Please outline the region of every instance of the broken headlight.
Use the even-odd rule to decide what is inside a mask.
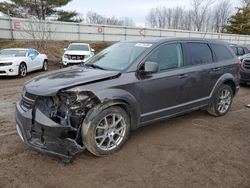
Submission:
[[[70,126],[74,128],[78,128],[80,126],[88,111],[90,109],[100,102],[99,100],[92,92],[88,91],[81,91],[70,89],[72,90],[63,90],[59,92],[56,96],[44,97],[39,97],[36,101],[36,107],[40,109],[46,116],[54,121],[59,124],[65,126]]]
[[[92,92],[88,91],[80,91],[72,89],[71,90],[67,90],[59,92],[57,96],[58,98],[56,115],[64,119],[65,123],[63,124],[69,124],[73,127],[78,127],[81,123],[89,109],[90,109],[100,102],[99,101],[99,100]]]

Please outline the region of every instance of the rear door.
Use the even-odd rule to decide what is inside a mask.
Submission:
[[[209,98],[209,96],[217,80],[223,73],[223,69],[222,69],[215,63],[214,62],[214,56],[210,47],[208,43],[204,42],[185,42],[184,44],[184,48],[186,60],[184,64],[184,67],[189,70],[189,79],[190,83],[188,84],[192,85],[187,92],[187,96],[188,100],[189,101],[195,104],[196,102],[200,105],[207,102]]]
[[[221,44],[213,43],[215,44],[211,44],[212,49],[215,55],[215,61],[217,65],[218,68],[220,66],[222,70],[223,68],[223,73],[230,73],[236,76],[237,76],[238,72],[238,70],[236,62],[236,56],[229,50],[228,46],[224,45],[225,44]],[[217,80],[219,75],[220,76],[222,75],[220,74],[216,76]]]

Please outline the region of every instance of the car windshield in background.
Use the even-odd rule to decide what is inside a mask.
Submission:
[[[4,56],[19,57],[25,57],[26,55],[26,50],[1,50],[0,52],[0,56]]]
[[[110,70],[116,70],[120,71],[124,70],[130,66],[146,49],[152,46],[152,44],[146,43],[136,43],[125,42],[123,43],[117,43],[107,48],[89,60],[85,65],[88,66],[98,67],[103,69]]]
[[[88,45],[70,45],[67,50],[71,51],[75,50],[76,51],[89,51],[89,49]]]

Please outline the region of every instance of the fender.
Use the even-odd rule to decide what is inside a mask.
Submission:
[[[98,113],[107,108],[112,106],[119,105],[123,107],[128,113],[130,117],[131,125],[131,129],[134,130],[138,127],[139,122],[140,118],[140,112],[139,105],[134,96],[132,95],[128,92],[124,90],[120,89],[105,89],[94,94],[100,99],[101,103],[98,104],[93,108],[89,110],[84,120],[84,125],[89,124],[89,120],[90,122]]]
[[[233,83],[235,87],[235,92],[239,87],[239,81],[237,81],[237,80],[232,74],[229,73],[223,74],[217,81],[211,92],[209,96],[210,97],[210,101],[220,86],[226,82],[230,81],[231,82]]]

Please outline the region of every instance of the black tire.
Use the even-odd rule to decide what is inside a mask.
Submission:
[[[19,66],[18,73],[18,77],[22,77],[21,78],[26,76],[27,74],[27,65],[26,67],[25,63],[21,63]]]
[[[42,69],[43,71],[47,71],[48,69],[48,61],[46,60],[44,60]]]
[[[82,139],[83,143],[89,151],[93,154],[97,156],[107,155],[112,153],[116,151],[121,148],[128,138],[130,131],[130,120],[128,115],[126,111],[119,107],[110,107],[100,112],[97,116],[96,114],[95,118],[88,124],[83,124],[82,129]],[[113,115],[115,116],[115,120],[118,124],[113,123]],[[114,126],[115,125],[112,129],[112,122]],[[112,120],[110,119],[112,115]],[[107,128],[109,126],[110,130]],[[121,118],[119,122],[118,121]],[[106,117],[106,122],[105,120]]]
[[[232,88],[228,85],[222,84],[212,98],[211,102],[207,109],[207,111],[210,115],[215,116],[222,116],[226,114],[229,110],[231,106],[233,98],[233,93]],[[228,93],[228,97],[224,99],[223,98],[223,97],[224,93],[226,97]]]

